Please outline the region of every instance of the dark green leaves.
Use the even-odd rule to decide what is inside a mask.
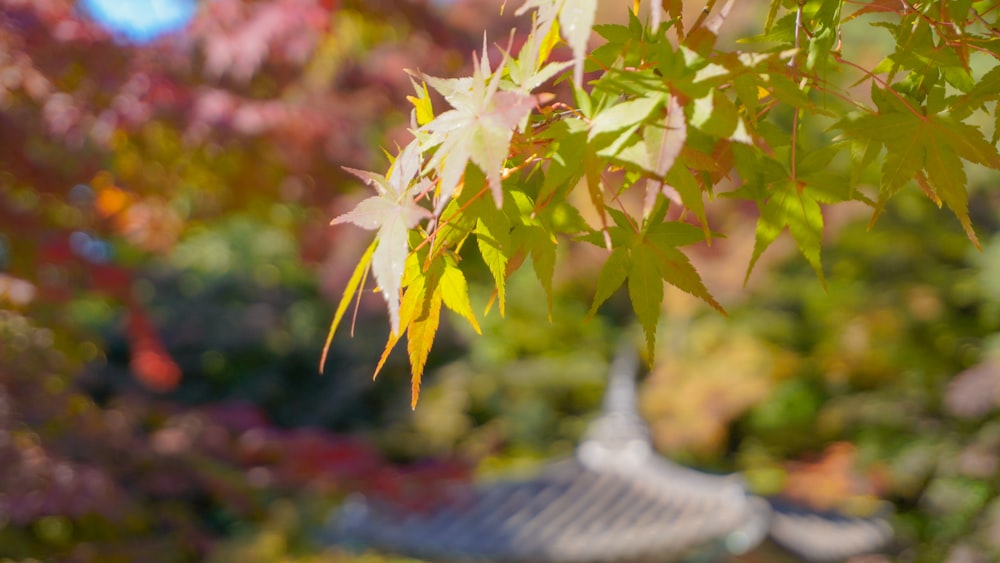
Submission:
[[[825,284],[820,258],[823,227],[823,216],[817,200],[808,188],[798,186],[789,181],[785,181],[772,186],[762,209],[757,225],[753,254],[746,274],[745,283],[758,259],[771,243],[787,228],[804,256],[813,268],[820,279]]]
[[[701,229],[689,224],[677,222],[661,222],[658,217],[652,217],[643,230],[636,232],[633,222],[622,213],[611,213],[617,224],[610,228],[610,235],[616,246],[609,256],[598,278],[595,298],[589,314],[593,315],[602,304],[626,281],[629,297],[638,320],[646,335],[648,352],[653,358],[657,322],[660,316],[663,297],[663,282],[668,283],[701,299],[724,314],[724,309],[709,293],[688,258],[677,247],[704,241],[704,234]]]

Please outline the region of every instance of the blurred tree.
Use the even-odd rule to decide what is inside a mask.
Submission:
[[[340,165],[372,166],[378,139],[402,135],[405,67],[455,73],[480,37],[450,25],[443,14],[418,2],[333,2],[326,0],[211,1],[1,0],[0,10],[0,426],[0,557],[83,560],[198,560],[242,522],[265,517],[271,499],[310,487],[339,491],[346,487],[382,487],[398,480],[369,447],[320,431],[284,431],[281,426],[370,424],[373,416],[351,386],[350,346],[337,353],[341,382],[314,375],[325,307],[322,292],[343,285],[342,261],[357,257],[350,233],[332,234],[326,226],[335,197],[347,191]],[[366,379],[370,365],[354,374]]]

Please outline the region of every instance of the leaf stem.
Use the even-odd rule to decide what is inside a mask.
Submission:
[[[915,108],[903,97],[897,92],[887,83],[878,77],[872,72],[857,64],[845,59],[838,53],[832,53],[832,55],[838,62],[852,67],[860,71],[868,76],[874,81],[883,87],[883,89],[890,93],[895,97],[913,113],[917,117],[923,121],[925,121],[929,118]]]

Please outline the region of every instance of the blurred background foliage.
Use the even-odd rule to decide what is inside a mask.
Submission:
[[[343,495],[359,492],[420,504],[451,482],[525,471],[545,460],[568,454],[600,400],[607,357],[629,321],[626,295],[617,295],[591,321],[585,319],[601,254],[563,244],[553,318],[548,320],[542,290],[529,272],[510,280],[506,320],[485,314],[480,338],[460,322],[443,325],[419,408],[410,412],[405,356],[394,354],[377,382],[369,380],[388,331],[379,297],[362,300],[352,338],[339,337],[322,376],[316,366],[333,306],[369,234],[328,225],[360,192],[338,167],[379,168],[379,148],[405,139],[407,68],[449,77],[463,72],[484,31],[501,39],[513,21],[490,0],[261,0],[147,1],[138,16],[108,0],[0,0],[0,558],[81,561],[384,561],[379,554],[324,545],[324,526]],[[864,209],[828,209],[825,290],[805,262],[777,243],[743,289],[755,218],[739,205],[719,198],[711,219],[730,237],[694,251],[693,259],[731,315],[724,319],[682,293],[667,291],[657,364],[642,384],[641,404],[661,451],[702,468],[744,471],[758,493],[783,493],[816,506],[865,513],[882,497],[896,504],[900,561],[991,561],[1000,556],[1000,207],[992,177],[974,171],[973,216],[985,249],[976,253],[954,220],[917,196],[899,196],[871,231]],[[489,299],[489,275],[468,258],[474,302],[482,311]],[[755,22],[761,2],[740,5]],[[608,6],[604,19],[624,16]]]

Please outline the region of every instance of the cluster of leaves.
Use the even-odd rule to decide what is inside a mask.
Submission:
[[[865,2],[851,14],[839,0],[772,1],[763,33],[733,50],[719,47],[719,33],[734,4],[711,1],[693,24],[684,23],[682,1],[654,3],[652,25],[644,25],[633,9],[626,25],[593,25],[597,1],[528,0],[517,14],[531,13],[531,30],[518,53],[502,48],[495,66],[485,44],[471,76],[452,80],[416,75],[410,142],[399,151],[386,174],[352,171],[379,192],[333,222],[350,222],[379,232],[351,278],[330,329],[330,339],[370,268],[388,306],[392,326],[382,361],[405,333],[412,371],[414,405],[443,304],[478,327],[458,258],[471,235],[495,283],[494,301],[503,316],[506,279],[529,259],[550,300],[559,239],[567,237],[604,247],[609,254],[599,278],[591,312],[625,284],[652,358],[665,281],[723,311],[680,247],[713,240],[705,202],[718,195],[751,201],[760,211],[747,277],[762,254],[786,229],[822,281],[823,206],[853,200],[872,206],[877,219],[889,198],[913,182],[938,205],[947,205],[978,247],[968,210],[966,163],[1000,169],[994,111],[1000,92],[1000,39],[989,2],[912,2],[896,0]],[[896,49],[870,70],[844,54],[842,36],[874,13],[880,17],[873,25],[891,32]],[[553,80],[572,80],[572,102],[534,91]],[[573,193],[584,189],[594,210],[589,223]],[[556,61],[560,40],[570,47],[571,61]],[[431,89],[451,107],[436,114]],[[591,29],[605,40],[599,47],[587,49]],[[874,195],[861,189],[870,179],[879,187]],[[839,85],[853,74],[859,81],[851,88]],[[661,23],[662,5],[670,18]],[[982,132],[993,126],[993,140]]]

